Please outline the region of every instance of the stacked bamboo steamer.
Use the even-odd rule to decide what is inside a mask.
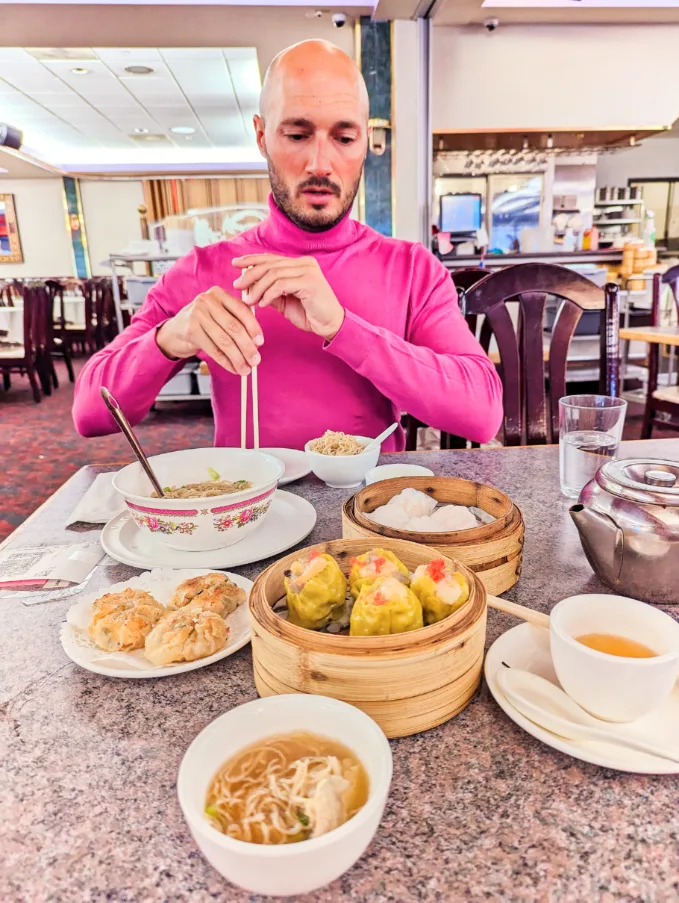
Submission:
[[[380,544],[383,538],[412,542],[433,548],[443,555],[461,562],[474,571],[483,582],[488,593],[499,596],[518,581],[521,571],[525,528],[521,512],[508,496],[491,485],[453,477],[412,477],[385,480],[368,486],[344,503],[342,515],[342,534],[344,538],[372,538],[373,542]],[[398,530],[377,524],[365,515],[385,504],[405,488],[420,490],[443,504],[453,504],[478,508],[495,518],[489,523],[463,531],[427,533]]]
[[[294,560],[311,550],[303,550],[275,562],[258,577],[251,591],[249,604],[255,684],[260,697],[300,692],[330,696],[360,707],[380,725],[388,737],[402,737],[443,724],[468,705],[481,680],[486,624],[486,591],[481,581],[465,565],[446,559],[446,563],[463,573],[470,586],[470,597],[462,607],[438,623],[409,632],[386,636],[356,637],[329,634],[297,627],[272,609],[285,597],[284,577]],[[353,558],[376,547],[372,539],[341,539],[313,546],[314,550],[332,555],[347,575]],[[379,545],[394,552],[411,571],[441,556],[435,550],[411,543],[383,539]]]

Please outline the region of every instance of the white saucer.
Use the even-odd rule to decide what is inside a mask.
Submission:
[[[282,553],[305,538],[315,526],[317,514],[314,508],[308,501],[294,494],[279,490],[275,495],[269,512],[261,526],[238,543],[225,548],[203,552],[173,550],[158,541],[140,529],[126,512],[116,515],[103,529],[100,540],[105,552],[119,562],[138,568],[146,569],[152,567],[197,568],[217,568],[222,569],[241,566]]]
[[[176,570],[164,568],[143,573],[126,581],[87,594],[70,608],[61,629],[60,637],[64,650],[71,660],[84,669],[106,676],[130,679],[148,679],[178,674],[204,667],[231,655],[250,641],[251,633],[247,599],[226,618],[229,634],[226,646],[212,655],[194,661],[155,666],[144,657],[143,649],[128,653],[104,653],[91,642],[87,633],[87,627],[91,619],[91,604],[106,592],[120,592],[129,587],[147,590],[157,600],[166,606],[178,583],[211,572],[205,569]],[[231,581],[246,591],[248,597],[253,584],[249,579],[229,572]]]
[[[302,478],[310,473],[311,469],[308,464],[305,452],[297,449],[277,448],[263,448],[259,450],[269,454],[278,458],[285,465],[285,471],[283,476],[279,481],[279,486],[285,485]]]
[[[570,741],[557,736],[535,724],[519,713],[504,696],[495,678],[496,672],[504,667],[503,662],[512,667],[533,672],[559,686],[551,659],[548,630],[527,624],[523,624],[509,630],[498,638],[488,650],[484,669],[486,681],[493,697],[508,717],[534,737],[552,747],[583,761],[609,768],[632,773],[657,774],[679,774],[679,764],[648,754],[599,741]],[[669,699],[651,714],[629,725],[616,725],[616,729],[665,745],[679,747],[679,682]]]

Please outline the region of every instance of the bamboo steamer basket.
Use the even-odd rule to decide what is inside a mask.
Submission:
[[[383,537],[416,543],[434,548],[441,554],[464,564],[474,571],[483,582],[488,593],[498,595],[508,590],[518,581],[521,572],[525,529],[521,512],[508,496],[493,486],[455,477],[411,477],[385,480],[368,486],[357,493],[344,504],[342,514],[342,534],[344,538],[372,538],[373,542],[381,541]],[[496,518],[493,522],[463,531],[426,533],[397,530],[377,524],[365,516],[408,487],[420,490],[441,503],[455,504],[479,508]]]
[[[464,574],[470,586],[469,601],[443,621],[417,630],[388,636],[360,637],[327,634],[294,626],[272,610],[285,595],[284,573],[302,552],[296,552],[272,564],[257,578],[251,591],[249,604],[255,684],[260,697],[293,693],[307,693],[330,696],[357,706],[373,718],[391,739],[424,731],[444,723],[467,706],[480,683],[485,642],[487,594],[484,587],[472,571],[457,562],[446,561]],[[311,548],[334,556],[345,574],[349,572],[351,558],[376,547],[373,539],[342,539],[319,544]],[[384,540],[380,546],[393,551],[412,571],[419,565],[441,557],[437,551],[412,543]]]

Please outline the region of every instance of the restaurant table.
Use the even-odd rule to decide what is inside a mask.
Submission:
[[[0,307],[0,338],[0,342],[4,342],[12,344],[22,344],[23,340],[23,307]]]
[[[1,601],[2,720],[0,730],[0,902],[9,903],[82,903],[105,900],[114,903],[242,903],[261,899],[229,885],[199,854],[177,804],[175,781],[182,755],[195,735],[222,712],[256,697],[249,646],[210,667],[156,680],[111,679],[85,671],[69,661],[60,644],[58,630],[73,599],[26,606],[19,600]],[[368,851],[351,870],[329,887],[299,899],[316,903],[453,903],[479,900],[601,903],[616,900],[668,903],[679,900],[677,777],[626,774],[585,763],[542,744],[509,720],[495,703],[484,683],[469,706],[450,722],[425,733],[393,741],[394,776],[383,821]],[[490,482],[512,496],[527,521],[522,578],[506,597],[547,613],[556,601],[576,593],[607,591],[591,571],[568,513],[570,501],[560,496],[557,446],[390,455],[382,459],[427,465],[436,473]],[[78,472],[6,541],[10,548],[98,539],[100,528],[62,525],[101,468],[87,467]],[[303,546],[340,536],[340,508],[349,491],[328,489],[312,476],[286,487],[314,503],[319,521]],[[679,439],[622,443],[621,455],[679,459]],[[89,580],[88,593],[139,572],[105,557]],[[498,612],[488,611],[488,644],[518,622]],[[253,579],[269,561],[235,570]]]
[[[639,341],[646,342],[652,344],[661,344],[666,345],[679,346],[679,326],[661,326],[657,327],[630,327],[620,329],[619,336],[620,340]]]

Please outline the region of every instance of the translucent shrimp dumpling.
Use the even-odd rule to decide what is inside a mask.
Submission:
[[[460,607],[468,600],[470,593],[470,588],[463,574],[454,570],[441,559],[435,559],[427,564],[418,566],[414,573],[411,585],[412,592],[416,595],[422,606],[426,625],[433,624],[443,619]]]
[[[284,578],[289,621],[298,626],[309,629],[319,629],[325,627],[332,620],[338,620],[345,612],[347,581],[337,562],[328,554],[311,551],[308,556],[295,560]]]
[[[352,560],[349,578],[349,584],[352,595],[357,598],[364,587],[372,585],[376,580],[387,577],[394,577],[406,585],[409,580],[409,570],[392,551],[379,548],[377,548],[360,555]]]
[[[405,488],[400,493],[388,501],[387,507],[395,506],[400,508],[406,513],[409,518],[422,517],[431,515],[437,504],[436,500],[425,493],[413,488]]]
[[[350,622],[350,636],[366,636],[389,635],[414,630],[423,627],[423,613],[421,604],[413,592],[395,577],[386,577],[362,589],[353,607]]]

